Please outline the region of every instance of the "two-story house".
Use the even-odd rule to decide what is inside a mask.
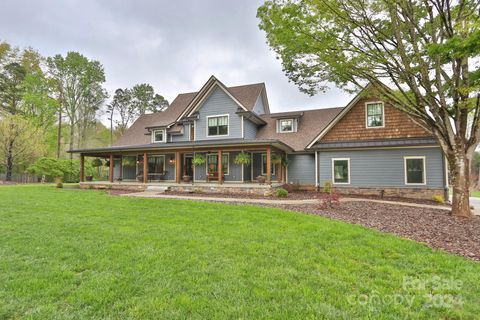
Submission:
[[[441,149],[431,134],[416,124],[404,114],[383,101],[368,95],[368,87],[353,99],[346,107],[276,113],[271,113],[264,83],[228,87],[212,76],[198,92],[179,94],[165,112],[142,115],[113,146],[103,148],[71,150],[81,156],[81,185],[85,187],[100,183],[84,183],[83,163],[85,156],[106,158],[109,162],[109,181],[102,184],[117,186],[159,184],[175,186],[192,186],[210,188],[231,184],[248,186],[254,189],[256,182],[275,187],[285,183],[292,183],[304,188],[320,188],[327,181],[331,181],[336,188],[344,193],[387,195],[422,198],[429,198],[435,194],[443,195],[447,184],[446,164]],[[239,153],[250,158],[249,163],[237,161]]]

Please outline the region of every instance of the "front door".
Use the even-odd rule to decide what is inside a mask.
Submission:
[[[193,157],[191,156],[185,156],[184,161],[184,175],[187,176],[193,177],[193,167],[192,163]]]

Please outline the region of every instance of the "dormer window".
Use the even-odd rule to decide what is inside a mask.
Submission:
[[[294,132],[294,120],[292,119],[281,119],[279,120],[278,121],[278,130],[276,130],[280,133],[285,133]]]
[[[165,131],[164,129],[160,129],[158,130],[154,130],[152,133],[152,142],[155,143],[162,143],[166,142],[166,136]]]
[[[366,103],[366,127],[369,128],[381,128],[385,126],[384,117],[384,106],[383,102],[372,102],[370,103]]]

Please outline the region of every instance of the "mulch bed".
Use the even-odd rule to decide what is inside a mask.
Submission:
[[[452,217],[447,210],[424,208],[360,201],[343,202],[333,208],[323,209],[315,205],[273,205],[276,207],[288,210],[318,215],[375,229],[424,243],[433,248],[440,249],[474,260],[480,261],[480,217],[476,216],[471,219],[465,219]]]
[[[193,192],[189,193],[183,192],[177,192],[169,191],[165,193],[169,195],[186,196],[206,197],[219,198],[238,198],[261,199],[274,200],[278,199],[293,200],[298,200],[321,199],[321,193],[310,191],[293,191],[289,193],[287,198],[279,198],[275,195],[270,196],[266,196],[254,194],[235,194],[213,193],[197,193]],[[420,204],[435,205],[444,206],[447,204],[441,204],[431,200],[418,199],[414,199],[395,197],[364,196],[354,195],[346,195],[343,197],[354,198],[369,199],[391,201],[414,203]]]

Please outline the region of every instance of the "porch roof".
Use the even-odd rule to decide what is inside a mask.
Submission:
[[[194,142],[190,141],[170,143],[153,143],[141,145],[117,146],[98,148],[93,148],[75,149],[67,151],[69,153],[80,153],[86,155],[91,155],[95,156],[100,155],[106,155],[111,153],[141,151],[156,151],[160,150],[165,151],[175,151],[185,149],[194,149],[200,152],[203,149],[213,148],[218,149],[222,147],[229,147],[227,148],[237,147],[240,149],[248,149],[250,147],[256,147],[269,146],[288,152],[294,151],[293,149],[284,143],[278,140],[267,139],[259,140],[233,139],[224,139],[222,140],[212,140],[196,141]]]

